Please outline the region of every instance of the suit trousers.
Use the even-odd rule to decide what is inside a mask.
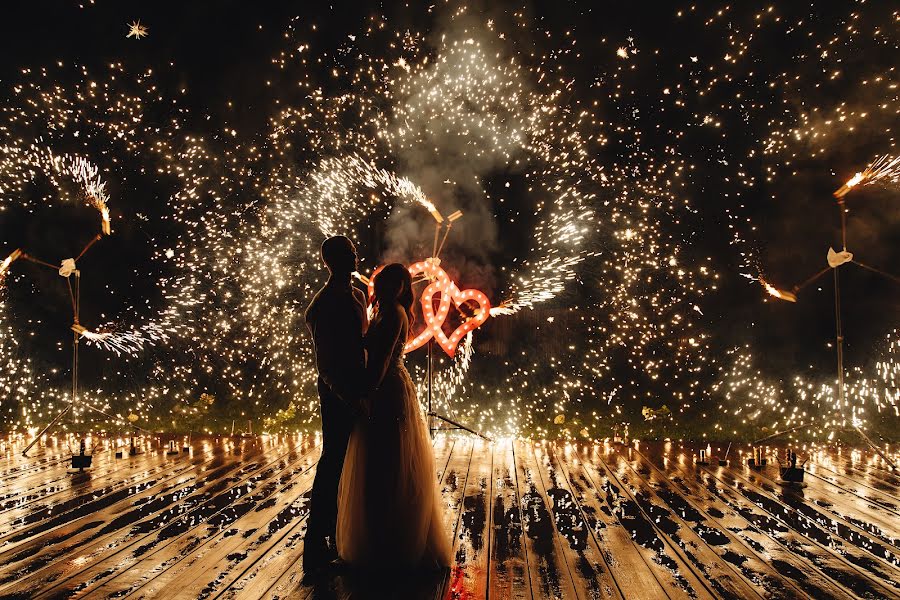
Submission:
[[[334,554],[338,504],[337,497],[347,447],[354,425],[354,416],[347,404],[330,389],[320,378],[318,384],[323,441],[321,454],[318,463],[311,494],[309,514],[304,544],[304,566],[313,569],[322,565],[325,560]],[[331,549],[328,544],[329,537],[331,541]]]

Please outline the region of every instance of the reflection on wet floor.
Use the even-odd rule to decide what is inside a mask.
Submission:
[[[810,459],[803,485],[780,483],[775,448],[768,450],[772,465],[759,471],[745,465],[750,448],[733,448],[729,464],[696,464],[699,446],[671,443],[595,444],[507,441],[492,444],[464,437],[441,436],[435,441],[436,470],[444,500],[447,535],[454,540],[454,565],[448,571],[425,573],[356,573],[345,568],[311,581],[302,570],[303,537],[320,438],[305,436],[194,439],[188,450],[169,455],[167,439],[144,440],[141,453],[115,458],[115,445],[96,438],[94,466],[83,473],[69,473],[65,442],[47,444],[31,460],[19,457],[14,439],[6,442],[0,469],[0,598],[137,597],[234,598],[747,598],[900,598],[900,479],[873,453],[856,449],[820,447],[801,448]],[[719,457],[724,449],[710,446],[707,451]]]

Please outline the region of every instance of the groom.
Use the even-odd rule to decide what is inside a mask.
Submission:
[[[368,325],[365,293],[351,285],[351,274],[359,268],[356,248],[347,237],[337,236],[326,239],[321,248],[321,256],[330,274],[327,283],[314,297],[305,314],[307,324],[312,334],[318,373],[317,383],[322,424],[323,446],[313,484],[303,558],[304,570],[307,575],[313,576],[337,557],[335,542],[338,490],[345,454],[363,392],[365,361],[363,336]]]

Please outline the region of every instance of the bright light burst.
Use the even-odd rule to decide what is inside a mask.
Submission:
[[[748,215],[769,202],[774,206],[795,207],[795,213],[780,211],[783,219],[810,218],[804,211],[820,209],[827,220],[837,216],[831,197],[809,198],[816,187],[834,181],[833,165],[853,155],[882,155],[833,194],[840,199],[852,189],[875,183],[894,186],[898,173],[896,124],[900,109],[896,64],[878,58],[881,50],[894,57],[899,47],[895,26],[900,16],[895,7],[881,4],[856,3],[824,12],[787,3],[768,3],[755,10],[748,6],[694,7],[676,13],[681,22],[723,43],[708,47],[709,54],[685,60],[677,77],[665,87],[675,91],[672,108],[684,111],[689,125],[684,131],[711,146],[711,159],[704,168],[731,203],[726,211],[733,244],[740,256],[739,272],[762,285],[770,295],[795,302],[795,294],[776,288],[759,275],[767,270],[760,254],[776,255],[769,246],[779,246],[781,254],[815,253],[818,249],[808,247],[800,232],[778,231],[779,222],[755,224]],[[774,431],[803,424],[816,435],[834,435],[834,427],[862,425],[896,405],[896,389],[883,374],[893,372],[893,357],[876,368],[867,360],[847,370],[846,406],[840,406],[835,382],[829,371],[795,375],[786,386],[757,367],[749,346],[740,346],[731,355],[732,363],[723,362],[721,382],[711,390],[714,397],[728,399],[719,409],[745,419],[745,424],[765,425]],[[798,373],[803,365],[784,366]],[[770,238],[763,233],[766,229],[777,232]],[[786,250],[787,241],[796,246]]]
[[[145,276],[150,285],[140,284],[138,297],[108,273],[95,270],[98,254],[107,256],[105,265],[116,265],[116,234],[99,239],[88,255],[91,260],[83,279],[125,295],[124,308],[112,321],[78,325],[80,335],[99,350],[82,358],[86,365],[110,363],[103,381],[82,379],[80,397],[119,415],[139,413],[144,425],[160,419],[173,405],[197,398],[188,376],[194,367],[174,358],[191,347],[207,316],[200,311],[210,287],[203,279],[216,277],[215,244],[228,243],[220,215],[210,210],[229,188],[213,177],[215,160],[206,149],[203,139],[183,134],[181,121],[150,72],[128,75],[121,64],[111,64],[106,73],[96,76],[81,68],[82,84],[68,88],[55,83],[53,69],[23,70],[23,82],[13,87],[13,101],[0,110],[0,131],[5,131],[7,143],[0,148],[0,187],[4,191],[0,209],[21,208],[27,220],[40,219],[43,208],[86,203],[100,214],[99,232],[112,234],[111,207],[127,226],[142,228],[147,264],[119,266]],[[0,406],[12,427],[44,421],[61,408],[69,395],[67,353],[62,346],[69,329],[49,330],[20,303],[30,294],[41,293],[35,283],[35,266],[9,257],[2,263],[0,297]],[[59,360],[48,363],[46,354],[35,360],[35,348],[57,346]],[[148,223],[142,211],[151,210],[167,223],[166,229]],[[38,256],[43,261],[57,264],[68,256]],[[146,352],[159,345],[159,361],[148,360]],[[65,320],[71,308],[62,303],[57,313]],[[71,229],[76,240],[92,233]],[[116,196],[111,190],[130,190],[126,198]],[[16,288],[17,304],[5,288]],[[40,228],[40,220],[25,226]],[[75,414],[75,424],[87,416]],[[151,291],[156,301],[144,296]],[[65,285],[57,278],[52,285]]]
[[[854,188],[860,186],[869,185],[878,183],[883,184],[897,184],[900,180],[900,156],[892,157],[888,155],[884,155],[876,160],[863,171],[857,173],[852,177],[841,187],[833,193],[837,198],[842,198]]]
[[[731,259],[697,250],[699,236],[725,228],[740,262],[732,271],[750,273],[773,294],[789,295],[760,279],[762,237],[747,208],[812,163],[823,182],[831,181],[826,158],[855,134],[900,113],[895,71],[845,70],[862,39],[897,48],[888,27],[862,28],[862,5],[835,24],[788,16],[772,5],[748,15],[732,7],[690,8],[673,17],[705,30],[709,50],[666,48],[679,67],[661,72],[650,40],[601,38],[610,62],[589,76],[570,74],[583,52],[572,31],[549,31],[519,11],[497,21],[463,7],[447,7],[440,31],[398,30],[385,18],[373,17],[340,47],[319,47],[314,26],[299,18],[292,22],[273,64],[278,73],[268,129],[259,136],[224,123],[201,136],[177,99],[188,93],[182,85],[166,85],[149,72],[130,74],[118,63],[98,78],[81,68],[81,84],[69,89],[55,82],[54,69],[25,70],[2,114],[5,159],[0,165],[3,206],[35,206],[28,180],[51,177],[51,205],[64,203],[70,178],[107,222],[140,230],[146,243],[147,271],[154,298],[128,298],[126,308],[84,334],[106,354],[119,379],[85,384],[85,395],[95,402],[167,427],[200,400],[235,419],[267,416],[270,429],[313,423],[317,414],[312,351],[302,318],[306,303],[324,278],[318,254],[324,236],[341,233],[358,241],[365,274],[386,261],[416,262],[432,255],[434,212],[464,211],[447,236],[442,265],[458,285],[485,290],[493,308],[485,327],[466,335],[454,358],[438,360],[438,410],[492,435],[526,433],[564,435],[606,436],[609,419],[639,414],[642,406],[669,405],[677,420],[712,399],[723,399],[721,411],[773,426],[813,422],[834,397],[830,377],[808,374],[783,388],[757,370],[748,348],[717,357],[706,303],[723,285],[719,274]],[[6,294],[0,297],[0,405],[20,427],[47,419],[65,397],[62,373],[51,373],[31,360],[35,324],[20,321]],[[895,333],[884,359],[872,369],[849,369],[847,406],[829,413],[828,423],[863,422],[873,413],[897,406]],[[899,164],[891,128],[876,140],[885,156],[860,174],[857,184],[896,183]],[[9,257],[0,264],[0,285],[23,286],[28,277]],[[793,56],[770,57],[773,40],[798,40]],[[408,358],[418,382],[424,381],[421,355]],[[709,388],[710,372],[722,369],[721,382]],[[706,188],[722,191],[724,198],[704,198]]]
[[[448,235],[443,265],[463,287],[490,285],[491,314],[499,321],[540,306],[577,317],[569,320],[578,330],[560,358],[525,352],[512,364],[490,355],[473,359],[481,330],[469,334],[455,358],[438,369],[439,409],[493,434],[509,434],[534,427],[550,414],[565,411],[573,422],[595,419],[580,403],[616,394],[631,375],[612,371],[611,362],[619,360],[653,380],[665,375],[684,376],[675,386],[685,408],[701,389],[697,384],[708,336],[694,327],[700,297],[716,287],[717,277],[706,258],[698,264],[682,254],[679,217],[692,212],[687,200],[676,195],[684,165],[659,162],[641,148],[637,131],[598,118],[598,107],[571,97],[579,82],[563,71],[562,60],[577,55],[575,41],[538,57],[530,44],[518,45],[516,29],[530,29],[530,21],[518,13],[507,32],[490,20],[479,23],[462,7],[433,46],[423,33],[390,30],[388,23],[373,17],[367,30],[334,53],[316,54],[297,26],[291,29],[291,46],[276,61],[291,87],[304,91],[273,119],[268,152],[275,166],[258,184],[263,196],[257,219],[249,220],[240,253],[238,314],[224,322],[231,362],[259,372],[249,380],[234,379],[231,392],[259,406],[289,397],[296,405],[283,413],[316,415],[311,349],[303,333],[302,310],[323,275],[317,248],[326,235],[345,234],[359,242],[365,272],[389,259],[410,263],[430,257],[433,208],[446,214],[462,206],[465,216]],[[597,156],[619,131],[630,152],[619,161],[603,164]],[[574,285],[588,289],[593,304],[576,308],[560,300]],[[526,238],[515,255],[509,253],[504,235],[524,228]],[[474,380],[465,373],[480,359],[496,374]],[[529,386],[537,371],[554,369],[551,385]],[[418,381],[425,380],[413,355]],[[554,327],[544,327],[544,335],[555,336]],[[330,81],[316,79],[323,68]]]

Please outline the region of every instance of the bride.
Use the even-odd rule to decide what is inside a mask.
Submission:
[[[432,445],[411,378],[403,363],[403,348],[409,336],[413,299],[411,275],[403,265],[395,263],[385,267],[376,275],[374,283],[375,314],[366,335],[369,420],[358,422],[348,444],[340,487],[336,540],[339,556],[353,567],[440,568],[450,566],[451,550],[448,537],[444,531],[436,481]]]

